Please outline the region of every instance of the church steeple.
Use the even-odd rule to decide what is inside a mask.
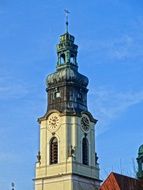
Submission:
[[[47,112],[53,109],[55,109],[63,113],[76,114],[80,114],[82,110],[83,111],[87,111],[87,94],[88,90],[87,88],[88,82],[88,78],[78,72],[77,57],[77,51],[78,47],[74,42],[74,36],[73,36],[67,32],[66,33],[60,36],[60,41],[58,45],[57,46],[57,61],[56,72],[49,75],[48,74],[47,81],[48,103]]]
[[[35,190],[58,190],[56,189],[65,190],[86,190],[88,189],[93,190],[98,189],[100,183],[99,174],[99,166],[97,162],[97,156],[95,153],[95,132],[94,128],[97,121],[88,110],[87,104],[88,82],[88,78],[78,72],[77,57],[77,52],[78,46],[74,42],[74,38],[66,28],[66,33],[60,36],[60,41],[57,47],[57,64],[54,73],[48,75],[47,79],[46,79],[48,103],[46,113],[44,116],[38,119],[40,127],[40,149],[37,157],[35,183]]]
[[[137,160],[138,166],[138,170],[137,175],[138,179],[142,179],[143,181],[143,145],[142,145],[139,147]]]

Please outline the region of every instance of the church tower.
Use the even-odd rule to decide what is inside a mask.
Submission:
[[[139,147],[137,160],[138,166],[137,178],[141,180],[143,180],[143,145],[142,145]]]
[[[95,152],[95,125],[97,121],[88,110],[87,103],[87,95],[88,91],[87,87],[88,83],[88,78],[78,72],[77,54],[78,50],[78,46],[74,42],[75,38],[69,33],[67,27],[66,33],[60,36],[60,41],[57,47],[57,60],[56,71],[48,76],[46,81],[47,87],[48,102],[46,115],[38,119],[40,127],[40,149],[37,158],[35,180],[35,190],[97,190],[100,184],[99,173],[99,166],[97,162],[97,155]],[[65,24],[68,26],[68,22]]]

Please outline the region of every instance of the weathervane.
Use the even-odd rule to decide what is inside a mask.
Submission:
[[[64,11],[66,16],[66,32],[68,32],[68,15],[70,12],[69,11],[65,9]]]

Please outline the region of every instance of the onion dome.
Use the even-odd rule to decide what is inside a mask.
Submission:
[[[77,84],[82,86],[87,87],[88,83],[88,78],[85,76],[81,74],[75,70],[69,67],[66,67],[66,68],[59,70],[59,71],[49,75],[47,78],[47,86],[53,84],[55,84],[61,82],[70,82],[77,83]]]

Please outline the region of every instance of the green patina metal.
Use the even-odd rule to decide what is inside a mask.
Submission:
[[[139,179],[143,179],[143,145],[142,145],[139,147],[137,160],[138,166],[137,178]]]
[[[72,67],[77,68],[77,51],[78,47],[75,43],[74,45],[74,36],[70,35],[67,31],[66,33],[60,36],[60,42],[57,46],[57,51],[58,59],[57,66],[58,70],[60,68],[66,67],[64,66],[72,65]]]
[[[142,144],[139,148],[138,152],[139,156],[143,156],[143,146]]]
[[[88,111],[87,102],[87,96],[88,88],[87,90],[88,83],[89,81],[87,77],[83,75],[78,72],[78,65],[77,60],[78,46],[74,43],[75,39],[73,35],[71,35],[68,31],[68,19],[66,23],[67,27],[66,32],[60,36],[60,40],[56,47],[57,47],[57,58],[56,71],[48,76],[46,81],[47,87],[48,99],[48,103],[47,112],[50,110],[55,109],[64,114],[74,115],[78,115],[83,111]]]

